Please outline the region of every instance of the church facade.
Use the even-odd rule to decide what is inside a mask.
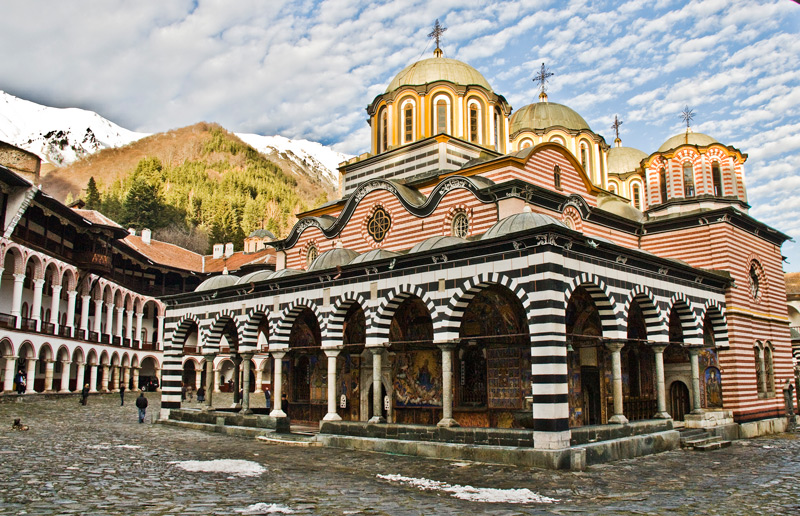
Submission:
[[[340,198],[302,215],[287,237],[270,243],[277,253],[276,270],[242,278],[227,274],[209,279],[194,292],[161,298],[166,306],[162,417],[180,407],[181,374],[185,348],[205,354],[209,383],[221,353],[241,359],[244,411],[249,412],[250,393],[269,385],[276,401],[287,395],[290,419],[345,433],[368,424],[449,428],[519,429],[528,433],[533,449],[562,450],[574,446],[582,429],[656,421],[703,427],[779,419],[785,414],[781,388],[792,379],[791,344],[780,246],[788,237],[749,216],[743,168],[747,155],[708,136],[690,131],[671,137],[652,154],[621,146],[618,137],[612,147],[573,109],[549,101],[543,88],[539,101],[515,111],[478,71],[463,62],[443,57],[438,47],[434,56],[406,67],[368,107],[372,151],[340,165]],[[270,416],[287,417],[278,402]]]

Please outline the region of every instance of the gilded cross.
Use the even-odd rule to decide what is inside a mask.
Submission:
[[[440,44],[440,40],[442,35],[448,29],[441,25],[438,19],[436,19],[433,31],[428,34],[428,38],[434,38],[436,43],[436,47],[439,48]]]
[[[690,124],[694,117],[694,112],[687,105],[683,111],[682,112],[680,116],[686,124],[687,130],[688,131]]]
[[[541,93],[545,93],[546,86],[547,80],[555,74],[548,70],[543,62],[539,71],[533,78],[533,82],[538,83],[541,90]]]
[[[617,115],[615,115],[615,118],[614,122],[611,127],[615,131],[616,137],[616,139],[619,139],[619,128],[623,123],[623,121],[619,120]]]

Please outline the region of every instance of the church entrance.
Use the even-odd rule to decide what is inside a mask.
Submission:
[[[289,384],[284,386],[290,388],[283,390],[288,393],[290,415],[293,421],[312,424],[317,423],[323,418],[327,411],[327,363],[325,355],[321,351],[321,338],[319,325],[316,317],[310,309],[304,308],[297,317],[292,327],[289,340],[290,357],[289,361],[289,370],[285,381]]]
[[[337,358],[337,399],[337,414],[345,421],[359,421],[361,413],[361,399],[362,393],[361,384],[362,364],[369,367],[371,361],[363,359],[366,336],[365,329],[366,322],[364,311],[359,304],[353,303],[345,316],[343,331],[343,349]]]
[[[690,395],[689,390],[685,384],[681,381],[675,381],[670,385],[669,398],[669,403],[668,410],[672,417],[676,421],[684,421],[685,415],[691,411],[690,404]]]

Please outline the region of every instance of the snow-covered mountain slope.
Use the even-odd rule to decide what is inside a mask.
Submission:
[[[0,91],[0,139],[36,154],[44,161],[59,166],[68,164],[104,148],[120,147],[149,135],[127,130],[113,123],[94,112],[75,108],[63,109],[43,106]]]
[[[353,157],[333,150],[319,143],[306,140],[292,140],[279,135],[273,136],[263,136],[255,134],[235,133],[239,138],[274,161],[291,162],[294,166],[304,169],[309,175],[316,176],[332,185],[338,185],[338,177],[337,168],[340,163]]]

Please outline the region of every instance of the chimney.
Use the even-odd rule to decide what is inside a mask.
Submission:
[[[227,258],[233,255],[234,253],[234,247],[233,243],[228,242],[230,243],[225,244],[225,257]]]
[[[136,229],[134,228],[129,228],[128,231],[130,235],[135,236],[136,236]]]
[[[143,229],[142,231],[142,235],[141,237],[144,244],[149,245],[150,245],[151,241],[151,230],[149,229]]]
[[[215,244],[213,247],[213,259],[218,259],[222,258],[224,245],[222,244]]]

